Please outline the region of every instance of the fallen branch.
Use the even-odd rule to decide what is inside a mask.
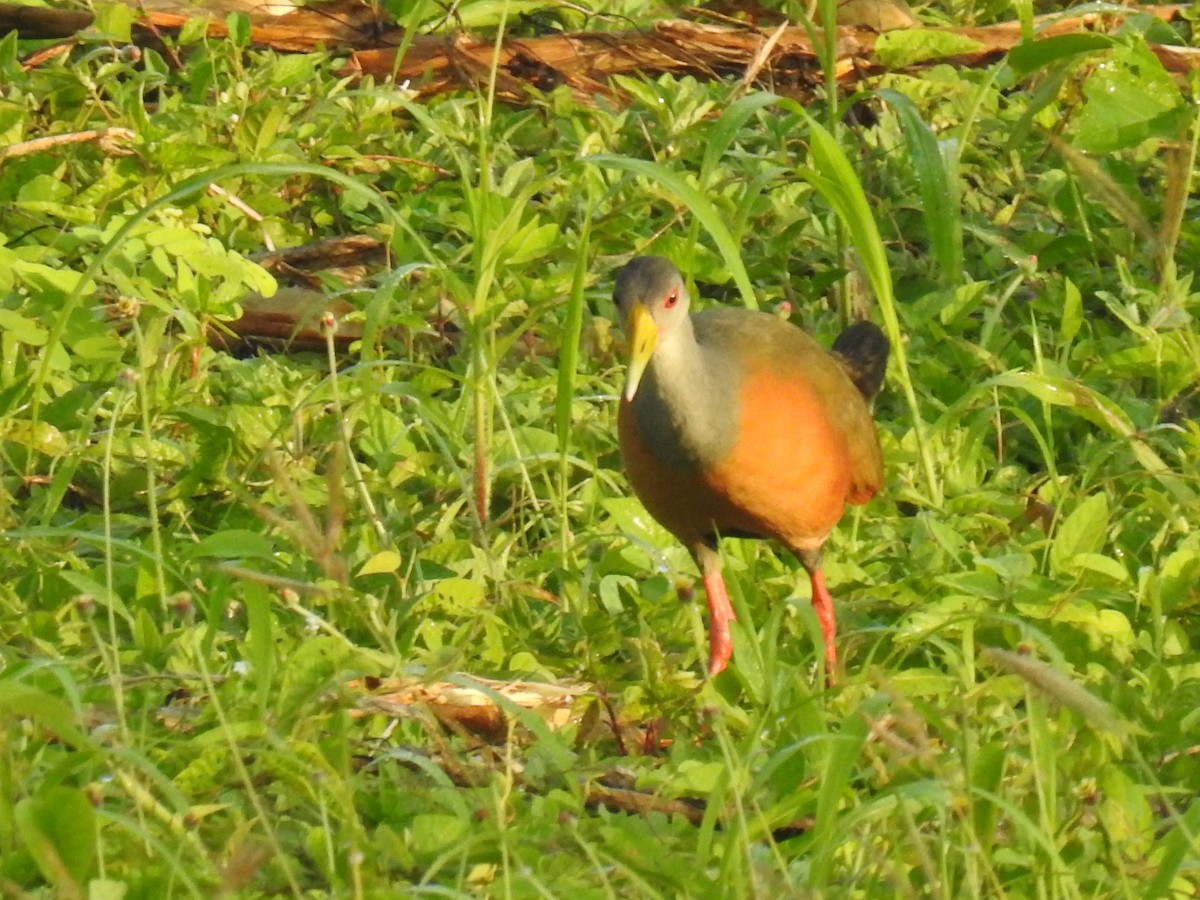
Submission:
[[[256,13],[251,16],[250,44],[288,52],[312,52],[322,48],[341,49],[400,45],[402,32],[395,24],[381,19],[370,5],[352,0],[336,0],[303,8],[286,7],[283,15]],[[63,39],[75,37],[93,25],[94,15],[84,12],[0,3],[0,34],[16,32],[21,39]],[[141,46],[155,46],[164,36],[177,34],[187,21],[200,15],[211,15],[205,35],[212,40],[228,38],[228,29],[223,16],[214,16],[181,3],[178,10],[149,9],[132,27],[132,41]]]
[[[665,73],[703,78],[739,77],[765,81],[782,90],[808,90],[820,80],[818,58],[805,29],[800,26],[718,26],[682,20],[659,21],[646,31],[587,32],[506,39],[501,45],[463,33],[415,36],[401,59],[396,59],[404,35],[394,23],[384,21],[366,4],[337,0],[275,16],[251,15],[250,44],[288,52],[311,52],[324,48],[352,50],[344,72],[406,82],[421,96],[487,84],[494,64],[497,95],[514,102],[526,101],[531,88],[546,91],[566,83],[582,98],[613,94],[608,80],[617,75],[640,74],[649,78]],[[89,14],[0,4],[0,34],[14,30],[23,38],[67,38],[91,26]],[[967,67],[992,62],[1023,41],[1021,23],[1010,22],[986,27],[926,28],[924,32],[949,34],[975,41],[979,48],[950,58],[941,57],[913,65],[950,62]],[[1148,15],[1171,22],[1189,7],[1184,5],[1132,6],[1125,13],[1093,13],[1077,16],[1047,15],[1034,20],[1034,31],[1039,38],[1078,32],[1111,30],[1131,15]],[[879,34],[869,27],[839,26],[836,71],[845,84],[888,69],[875,53]],[[149,46],[180,30],[192,11],[149,11],[133,29],[133,42]],[[1169,71],[1183,73],[1200,69],[1200,51],[1187,47],[1155,44],[1149,45]],[[225,21],[213,18],[207,26],[207,37],[218,40],[229,35]]]
[[[680,20],[658,21],[650,31],[557,35],[505,41],[497,50],[494,43],[461,36],[417,39],[399,62],[394,49],[367,49],[354,52],[345,71],[408,82],[422,95],[487,83],[495,56],[497,91],[512,101],[524,99],[529,85],[545,90],[566,83],[583,96],[609,93],[606,82],[615,75],[640,74],[650,78],[665,73],[706,78],[749,75],[791,87],[808,88],[819,80],[819,59],[806,30],[797,24],[771,29],[723,27]],[[968,67],[992,62],[1022,42],[1021,23],[1012,22],[980,28],[923,29],[930,32],[945,32],[977,42],[979,49],[950,58],[940,57],[922,64],[951,62]],[[866,27],[839,27],[836,68],[840,81],[849,82],[887,70],[874,52],[880,35]],[[1123,14],[1091,14],[1080,16],[1044,16],[1034,21],[1038,38],[1083,31],[1105,31],[1123,21]],[[1200,67],[1200,55],[1190,48],[1150,45],[1170,71],[1187,72]],[[1167,22],[1176,18],[1186,6],[1131,7],[1129,14],[1148,14]]]

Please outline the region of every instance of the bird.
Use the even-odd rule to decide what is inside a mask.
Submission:
[[[709,611],[709,675],[723,672],[732,657],[731,623],[736,619],[723,578],[718,542],[721,537],[772,539],[784,545],[796,556],[810,578],[813,607],[822,630],[826,681],[832,684],[837,672],[836,619],[822,569],[823,545],[848,504],[865,504],[880,490],[884,477],[883,455],[869,404],[882,385],[890,345],[880,328],[865,319],[846,328],[827,351],[798,326],[767,312],[720,306],[691,314],[689,295],[680,271],[666,258],[651,255],[633,257],[615,276],[613,299],[629,340],[629,361],[617,415],[620,450],[629,482],[648,512],[688,549],[701,574]]]

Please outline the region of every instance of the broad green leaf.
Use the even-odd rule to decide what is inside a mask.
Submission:
[[[976,838],[986,853],[997,840],[996,827],[999,810],[997,806],[990,798],[1000,790],[1007,754],[1007,744],[1003,741],[993,741],[977,750],[971,769],[970,779],[971,795],[971,814]]]
[[[243,49],[248,46],[251,36],[251,23],[249,17],[243,12],[231,12],[226,17],[226,24],[230,41],[237,49]]]
[[[180,29],[178,39],[181,46],[187,46],[199,43],[206,38],[209,21],[208,17],[202,16],[190,16],[184,22]],[[202,68],[211,69],[211,64],[201,66]]]
[[[71,270],[59,269],[40,263],[21,260],[15,263],[13,269],[18,278],[37,291],[42,292],[69,294],[95,287],[90,281],[85,283],[79,273]]]
[[[768,92],[761,91],[741,97],[729,106],[721,115],[717,122],[709,131],[700,170],[700,184],[707,187],[719,162],[748,121],[755,113],[776,101],[776,96]]]
[[[1034,41],[1021,43],[1009,52],[1007,59],[1018,81],[1036,70],[1061,59],[1111,48],[1115,44],[1115,39],[1104,34],[1092,33],[1072,33],[1052,36]]]
[[[1077,119],[1073,144],[1079,150],[1091,153],[1107,153],[1136,146],[1148,138],[1176,140],[1191,115],[1175,82],[1154,54],[1143,44],[1115,48],[1110,58],[1096,66],[1082,87],[1086,102]]]
[[[24,209],[26,204],[64,202],[70,199],[72,193],[69,187],[63,180],[45,174],[34,176],[21,185],[17,194],[18,201]]]
[[[487,593],[483,584],[464,578],[446,578],[435,583],[429,599],[439,601],[440,605],[449,612],[466,612],[477,609]]]
[[[1070,565],[1077,573],[1083,570],[1094,572],[1117,583],[1131,583],[1131,578],[1128,569],[1116,559],[1099,553],[1087,552],[1079,552],[1072,559]]]
[[[128,890],[128,883],[111,879],[93,879],[88,882],[87,900],[124,900]]]
[[[630,497],[608,497],[602,501],[603,509],[614,521],[618,529],[639,541],[647,544],[661,546],[672,540],[668,532],[653,519],[637,499]]]
[[[1068,276],[1064,281],[1064,294],[1059,336],[1062,343],[1069,343],[1077,335],[1083,320],[1081,293],[1072,280]]]
[[[127,45],[132,43],[132,25],[137,17],[137,12],[134,7],[118,2],[95,4],[95,18],[91,27],[85,34],[87,38],[117,45]]]
[[[247,617],[247,635],[243,651],[251,664],[259,708],[265,710],[270,699],[276,666],[276,629],[271,607],[271,597],[265,584],[248,583],[243,592]]]
[[[531,220],[515,235],[505,245],[502,252],[502,259],[506,265],[515,266],[524,265],[545,255],[548,250],[554,246],[559,238],[559,227],[553,223],[538,225],[536,220]]]
[[[1051,567],[1057,572],[1068,574],[1073,570],[1072,562],[1078,554],[1097,554],[1104,548],[1109,521],[1109,506],[1106,494],[1096,493],[1084,500],[1062,521],[1057,530],[1050,554]]]
[[[19,30],[14,28],[0,39],[0,79],[10,80],[19,77],[22,73],[22,68],[18,59],[22,58],[18,51]],[[0,140],[7,141],[14,140],[13,135],[4,133],[4,129],[0,127]]]
[[[132,631],[134,648],[149,656],[157,655],[161,650],[164,644],[162,628],[161,623],[143,607],[136,610],[133,616],[133,626]],[[150,594],[153,589],[150,578],[147,573],[139,577],[138,596],[145,596]]]
[[[601,603],[607,613],[612,616],[619,617],[626,614],[626,610],[621,598],[621,587],[636,595],[638,591],[637,582],[631,576],[618,574],[609,574],[601,577],[598,588],[598,595]]]
[[[393,550],[385,550],[375,554],[364,563],[357,572],[358,576],[378,574],[389,574],[394,572],[400,567],[402,560],[400,554]]]
[[[878,36],[875,46],[875,53],[881,63],[888,68],[904,68],[927,60],[969,55],[984,49],[984,45],[977,40],[957,33],[924,28],[891,30]]]
[[[938,266],[940,278],[944,283],[955,284],[961,281],[963,261],[961,214],[957,184],[957,145],[950,141],[944,154],[937,139],[910,99],[896,91],[884,88],[878,95],[889,103],[898,115],[920,188],[923,216],[930,239],[933,256]]]
[[[273,543],[262,533],[243,529],[228,529],[215,532],[201,540],[188,554],[193,558],[211,557],[225,559],[236,559],[253,558],[268,559],[273,558],[275,551]]]
[[[520,17],[529,17],[533,21],[533,16],[547,8],[547,0],[476,0],[463,4],[454,13],[454,21],[459,28],[487,28],[496,26],[503,20],[512,23]],[[437,20],[445,17],[445,9],[437,4],[431,4]]]
[[[1194,531],[1189,540],[1182,546],[1173,551],[1161,564],[1159,588],[1163,611],[1169,614],[1195,608],[1200,602],[1200,593],[1196,590],[1200,582],[1200,540],[1197,535]]]
[[[33,423],[28,420],[5,416],[0,418],[0,441],[10,442],[50,456],[62,456],[70,452],[70,444],[60,430],[44,422]]]
[[[14,816],[22,842],[37,864],[43,876],[58,888],[60,896],[81,896],[81,885],[87,880],[95,861],[96,851],[95,813],[92,804],[82,791],[62,784],[39,791],[36,795],[22,799],[15,807]]]
[[[284,118],[286,114],[286,107],[282,104],[270,104],[267,108],[255,139],[255,156],[259,158],[268,158],[273,144],[281,129],[284,125]]]
[[[91,599],[105,607],[111,606],[114,611],[129,623],[134,621],[124,602],[118,594],[110,593],[107,587],[84,573],[65,568],[58,572],[59,577],[82,595]]]
[[[1035,610],[1032,605],[1016,602],[1017,610],[1033,618],[1052,619],[1056,624],[1070,626],[1088,637],[1090,645],[1096,647],[1107,645],[1106,650],[1115,659],[1123,663],[1131,661],[1131,651],[1137,645],[1133,630],[1128,618],[1118,610],[1101,608],[1092,603],[1080,600],[1067,600],[1050,607],[1044,606]]]
[[[29,718],[47,733],[79,750],[91,748],[91,741],[78,727],[75,712],[64,700],[28,685],[10,680],[2,680],[0,684],[0,716],[15,719]]]
[[[704,762],[697,760],[684,760],[679,766],[671,783],[672,790],[684,794],[707,794],[713,791],[717,785],[725,767],[725,763],[721,760]]]

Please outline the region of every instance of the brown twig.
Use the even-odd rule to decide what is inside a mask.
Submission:
[[[132,130],[121,127],[108,127],[46,136],[17,143],[0,148],[0,160],[45,152],[59,146],[98,141],[106,152],[113,153],[117,141],[133,141],[137,135]]]

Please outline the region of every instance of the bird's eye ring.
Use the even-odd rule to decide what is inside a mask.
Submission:
[[[672,290],[667,296],[663,305],[667,308],[671,308],[675,306],[678,300],[678,290]]]

